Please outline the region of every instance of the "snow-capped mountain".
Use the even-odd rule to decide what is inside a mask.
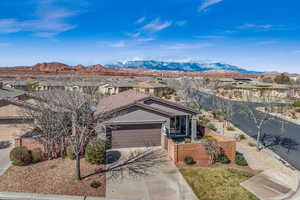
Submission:
[[[252,71],[250,71],[239,67],[228,64],[219,63],[219,62],[214,63],[210,63],[188,62],[169,62],[150,60],[139,60],[137,61],[128,61],[121,63],[121,62],[114,64],[106,65],[107,67],[118,68],[144,69],[159,70],[175,71],[192,72],[201,72],[214,70],[233,71],[234,71],[245,74],[258,74],[262,72]]]

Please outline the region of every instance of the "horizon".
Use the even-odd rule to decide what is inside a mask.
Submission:
[[[233,0],[167,0],[162,2],[157,0],[149,2],[134,0],[129,2],[112,0],[104,2],[93,0],[33,0],[21,1],[1,0],[0,5],[1,9],[0,22],[0,42],[1,60],[0,67],[28,66],[44,62],[59,62],[71,65],[81,64],[86,65],[100,64],[105,65],[127,60],[150,60],[163,61],[178,60],[204,62],[218,62],[233,65],[251,71],[300,73],[300,39],[300,22],[298,21],[300,14],[297,9],[300,5],[299,1],[293,0],[286,4],[269,0],[263,2],[256,0],[245,2],[237,2]]]

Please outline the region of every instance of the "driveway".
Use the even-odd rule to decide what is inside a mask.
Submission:
[[[9,168],[10,164],[9,153],[12,148],[13,145],[8,146],[10,147],[5,148],[1,148],[1,140],[0,142],[0,176]]]
[[[110,198],[134,200],[198,200],[190,187],[184,179],[179,171],[175,165],[169,160],[168,160],[162,164],[158,167],[155,167],[150,176],[142,175],[136,178],[123,178],[122,180],[118,180],[107,178],[107,184],[106,197]],[[121,150],[121,155],[128,153]]]

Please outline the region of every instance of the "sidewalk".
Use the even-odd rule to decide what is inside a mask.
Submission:
[[[92,197],[78,196],[60,195],[46,195],[42,194],[24,193],[16,193],[0,192],[0,199],[3,200],[118,200],[116,199],[107,198],[99,197]],[[131,200],[129,199],[117,199],[120,200]]]
[[[218,129],[219,133],[231,138],[234,139],[239,135],[243,135],[247,138],[241,141],[237,141],[237,151],[243,154],[247,161],[249,165],[252,169],[262,171],[267,171],[265,170],[271,171],[274,177],[279,183],[284,185],[290,188],[294,191],[296,191],[298,186],[298,181],[297,177],[300,178],[300,172],[287,164],[284,164],[279,156],[272,151],[268,149],[263,149],[258,152],[255,146],[250,146],[249,143],[254,143],[255,145],[255,140],[251,138],[236,127],[230,125],[236,129],[233,131],[223,130],[223,126],[221,122],[212,121]]]

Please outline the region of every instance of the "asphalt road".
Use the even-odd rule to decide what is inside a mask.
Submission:
[[[272,150],[294,167],[300,170],[300,125],[295,124],[275,117],[275,118],[263,125],[262,132],[264,136],[262,140],[265,146]],[[241,112],[244,106],[239,102],[231,101],[233,106],[233,116],[231,122],[237,127],[250,136],[256,139],[257,133],[257,129],[253,120],[246,115],[246,114]],[[212,95],[206,94],[199,92],[202,97],[201,102],[202,108],[207,109],[213,109],[213,105],[214,99]],[[261,104],[255,103],[251,103],[252,109],[257,107]],[[255,115],[259,117],[262,113],[253,109],[250,110],[255,110]]]

